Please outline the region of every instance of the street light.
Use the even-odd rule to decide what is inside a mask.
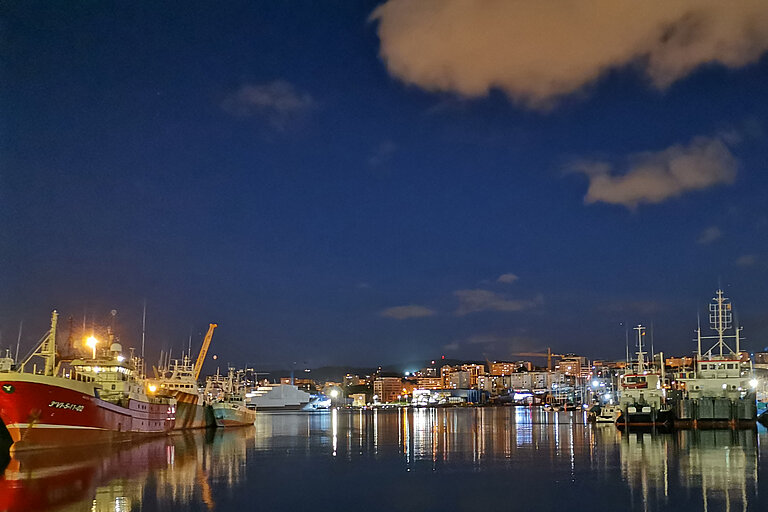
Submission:
[[[93,359],[96,359],[96,346],[99,342],[94,336],[90,336],[86,341],[85,345],[91,348],[92,348],[93,354]]]

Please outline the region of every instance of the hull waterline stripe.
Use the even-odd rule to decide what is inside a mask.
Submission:
[[[71,429],[94,430],[108,430],[103,428],[86,426],[68,425],[46,424],[15,423],[17,424],[9,424],[5,427],[9,429],[14,428],[22,429],[31,428],[58,429]]]

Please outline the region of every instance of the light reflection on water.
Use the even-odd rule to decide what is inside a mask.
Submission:
[[[63,450],[26,454],[10,461],[0,481],[0,511],[100,511],[252,510],[339,510],[363,508],[367,510],[475,510],[482,507],[507,510],[668,510],[741,511],[766,509],[768,488],[759,479],[766,437],[765,431],[681,431],[671,434],[643,432],[620,433],[611,425],[587,425],[581,412],[547,412],[537,408],[404,409],[260,414],[253,427],[188,432],[117,449]]]

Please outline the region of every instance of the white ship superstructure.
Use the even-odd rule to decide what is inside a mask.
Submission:
[[[742,327],[734,327],[732,305],[729,299],[725,297],[722,290],[718,290],[709,307],[709,321],[711,330],[715,331],[714,335],[703,337],[701,327],[697,327],[697,351],[694,371],[681,375],[684,397],[678,403],[677,416],[680,421],[713,422],[754,422],[756,415],[755,382],[751,361],[748,356],[741,354],[741,335]],[[702,344],[710,340],[716,341],[707,351],[702,351]]]
[[[291,409],[296,410],[300,409],[310,402],[311,397],[309,393],[298,389],[297,386],[288,384],[269,384],[271,385],[259,386],[254,390],[246,394],[246,402],[254,407],[258,410],[270,410]]]

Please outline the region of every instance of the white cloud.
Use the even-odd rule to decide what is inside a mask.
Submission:
[[[436,315],[435,311],[424,306],[416,305],[406,305],[404,306],[399,306],[388,308],[380,312],[380,316],[401,320],[403,319],[418,318]]]
[[[518,280],[518,276],[512,273],[506,273],[501,275],[497,278],[497,282],[501,283],[510,284]]]
[[[450,343],[443,346],[443,350],[448,351],[454,351],[458,350],[459,347],[459,343],[454,341]]]
[[[462,316],[472,313],[484,311],[505,311],[510,312],[530,309],[542,303],[543,299],[540,296],[532,300],[519,300],[509,299],[500,294],[491,291],[479,289],[458,290],[453,293],[459,300],[459,305],[455,313],[457,316]]]
[[[427,90],[452,92],[469,97],[484,96],[493,88],[499,88],[518,103],[533,108],[547,108],[562,97],[575,92],[596,81],[609,70],[632,65],[645,74],[653,86],[662,89],[689,74],[699,66],[714,63],[730,68],[738,68],[757,61],[768,48],[768,8],[763,0],[740,0],[734,3],[715,0],[679,0],[651,3],[628,0],[549,0],[543,3],[521,0],[389,0],[374,11],[370,18],[377,21],[381,57],[390,73],[405,83],[415,85]]]
[[[737,169],[737,160],[720,137],[696,137],[687,146],[675,145],[661,151],[637,153],[628,157],[620,172],[614,173],[612,164],[600,161],[582,161],[574,163],[570,166],[571,170],[584,173],[589,178],[589,188],[584,199],[587,204],[602,202],[634,208],[643,203],[658,203],[694,190],[701,190],[721,183],[730,184],[735,180]]]
[[[748,255],[743,255],[738,258],[735,263],[739,266],[744,266],[742,267],[750,266],[754,265],[757,261],[757,256],[753,254],[746,254]]]
[[[702,231],[702,232],[697,240],[697,243],[704,245],[710,244],[722,236],[722,232],[720,228],[716,226],[711,226]]]
[[[237,117],[262,117],[268,120],[275,128],[282,129],[292,120],[314,108],[316,104],[313,98],[308,93],[300,92],[291,84],[284,81],[278,80],[269,83],[261,84],[246,84],[224,99],[221,106],[225,112]]]

